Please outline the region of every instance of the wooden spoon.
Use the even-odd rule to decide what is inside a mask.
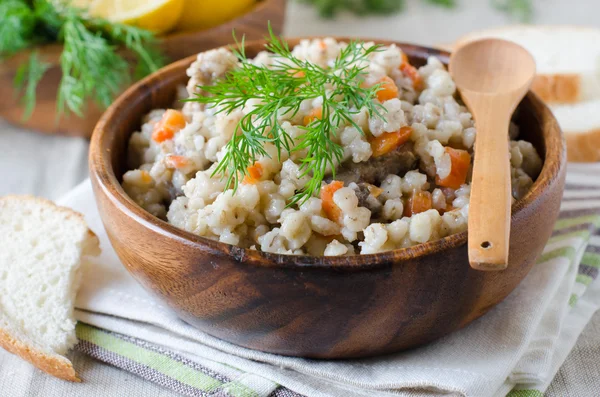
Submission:
[[[512,42],[496,39],[486,39],[469,43],[457,49],[450,58],[449,70],[465,103],[473,115],[477,130],[475,145],[475,155],[470,200],[468,228],[468,245],[469,261],[472,268],[480,270],[504,270],[507,266],[508,260],[512,197],[508,142],[508,132],[511,115],[530,87],[536,71],[535,61],[525,49]]]

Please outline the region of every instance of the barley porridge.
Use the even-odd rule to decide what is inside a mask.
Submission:
[[[275,145],[264,141],[264,151],[248,169],[236,190],[215,172],[241,119],[254,110],[252,101],[228,113],[202,103],[186,102],[182,109],[155,109],[145,116],[141,130],[131,135],[128,152],[129,170],[123,175],[123,188],[132,199],[152,214],[194,234],[222,242],[272,253],[320,255],[330,256],[375,253],[424,243],[466,230],[469,206],[470,178],[476,130],[471,115],[457,97],[455,84],[442,63],[434,57],[429,58],[426,65],[417,69],[410,64],[400,48],[390,45],[370,54],[362,76],[364,86],[380,85],[374,99],[384,117],[374,117],[365,108],[353,109],[351,120],[336,123],[333,138],[342,150],[342,156],[323,178],[320,189],[307,199],[293,203],[292,197],[311,180],[312,174],[301,171],[307,150],[277,151]],[[519,129],[513,123],[507,148],[510,154],[513,199],[519,199],[526,194],[541,170],[542,160],[531,143],[518,139]],[[200,54],[188,70],[187,94],[192,97],[205,94],[199,86],[209,86],[240,66],[238,59],[230,50],[221,48]],[[276,116],[283,130],[296,142],[306,133],[304,127],[322,116],[323,98],[304,100],[295,113],[282,111]],[[291,50],[294,57],[328,68],[347,44],[328,38],[303,41]],[[250,62],[270,68],[275,59],[269,52],[261,52]]]

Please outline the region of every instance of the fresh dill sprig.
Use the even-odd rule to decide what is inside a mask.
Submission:
[[[156,70],[167,62],[160,51],[155,36],[149,31],[99,18],[90,17],[84,10],[69,6],[68,2],[61,0],[3,0],[0,4],[0,59],[13,55],[16,51],[42,44],[58,42],[64,45],[60,58],[62,77],[58,91],[57,108],[59,116],[67,112],[72,112],[82,117],[87,99],[92,99],[103,107],[108,106],[121,89],[131,80],[130,58],[135,59],[135,75],[137,79]],[[35,90],[47,68],[38,54],[33,52],[16,77],[15,83],[25,88],[23,98],[26,109],[25,116],[30,115],[35,106]],[[124,53],[120,47],[128,49],[131,55]]]
[[[64,48],[60,58],[62,77],[58,92],[58,114],[62,114],[66,108],[82,117],[85,98],[93,97],[98,104],[105,107],[109,105],[114,97],[129,79],[129,67],[125,59],[117,54],[115,46],[109,44],[105,38],[88,30],[82,20],[75,13],[66,15],[61,31],[61,37],[64,44]]]
[[[50,64],[43,62],[39,57],[38,52],[33,52],[30,56],[27,63],[22,64],[17,71],[14,82],[15,86],[23,92],[22,97],[22,101],[25,106],[23,117],[23,119],[28,119],[33,112],[36,100],[36,88],[43,76],[50,66]]]
[[[428,2],[434,5],[451,8],[456,6],[457,5],[456,1],[458,0],[425,0]]]
[[[362,86],[369,56],[381,48],[377,45],[369,47],[360,42],[350,42],[340,53],[329,69],[294,56],[286,43],[271,33],[265,49],[271,53],[272,61],[270,67],[252,63],[243,51],[243,39],[239,50],[233,50],[241,64],[212,85],[199,87],[204,93],[190,99],[213,107],[219,112],[231,113],[246,106],[250,101],[253,109],[242,117],[233,136],[226,146],[225,154],[212,173],[227,179],[227,186],[236,189],[240,181],[247,173],[247,169],[261,156],[270,156],[263,145],[269,143],[275,146],[279,158],[283,152],[305,151],[306,155],[301,159],[300,171],[312,179],[291,199],[291,204],[302,202],[319,192],[322,181],[329,170],[334,173],[337,165],[343,160],[343,149],[336,141],[338,130],[343,124],[350,124],[362,133],[362,129],[352,118],[364,108],[373,117],[382,117],[380,104],[372,99],[380,88],[379,84],[369,87]],[[300,126],[304,133],[295,140],[284,128],[279,116],[295,117],[304,101],[322,99],[321,115],[305,126]]]
[[[136,56],[137,60],[135,71],[135,78],[141,78],[157,70],[167,63],[167,59],[163,53],[159,50],[158,41],[152,32],[128,25],[118,23],[114,23],[99,18],[95,18],[90,22],[95,25],[97,30],[101,30],[107,33],[109,39],[112,43],[121,45],[128,49]]]
[[[358,15],[375,14],[388,14],[397,12],[402,10],[405,4],[405,0],[300,0],[301,2],[311,4],[315,6],[322,17],[331,18],[342,11],[348,11]]]
[[[534,10],[532,0],[493,0],[493,5],[498,9],[510,15],[514,18],[522,22],[529,22],[533,18]]]
[[[36,17],[32,9],[25,3],[21,0],[3,0],[0,4],[0,59],[7,57],[22,49],[28,47],[32,39],[33,33],[35,27]]]

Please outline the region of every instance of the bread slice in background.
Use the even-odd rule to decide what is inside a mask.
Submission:
[[[551,105],[550,108],[557,119],[564,133],[567,143],[568,160],[572,161],[583,162],[593,162],[600,161],[600,100],[596,100],[572,105]]]
[[[60,207],[49,201],[31,196],[5,196],[0,199],[0,346],[30,362],[43,371],[65,380],[79,381],[71,362],[64,356],[77,342],[75,331],[76,322],[73,315],[73,306],[81,278],[81,269],[90,255],[99,255],[99,243],[97,237],[88,228],[82,215],[67,208]]]
[[[589,27],[565,26],[536,26],[516,25],[507,27],[474,32],[462,37],[454,45],[460,46],[467,42],[490,37],[499,38],[516,42],[528,50],[536,60],[537,76],[531,88],[548,104],[572,104],[589,100],[600,99],[600,29]]]
[[[532,85],[532,89],[553,111],[565,135],[567,142],[568,160],[575,162],[591,162],[600,161],[600,29],[589,27],[567,26],[527,26],[517,25],[507,27],[470,33],[457,41],[453,46],[455,48],[475,40],[492,37],[513,41],[523,46],[534,56],[537,66],[537,75]]]

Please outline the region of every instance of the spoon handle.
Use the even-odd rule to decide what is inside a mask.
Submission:
[[[499,111],[504,106],[495,106],[492,100],[485,106],[479,106],[475,120],[478,131],[475,146],[475,154],[470,199],[468,226],[468,251],[470,267],[481,270],[502,270],[507,267],[508,261],[512,198],[511,187],[510,164],[508,146],[509,112]]]

